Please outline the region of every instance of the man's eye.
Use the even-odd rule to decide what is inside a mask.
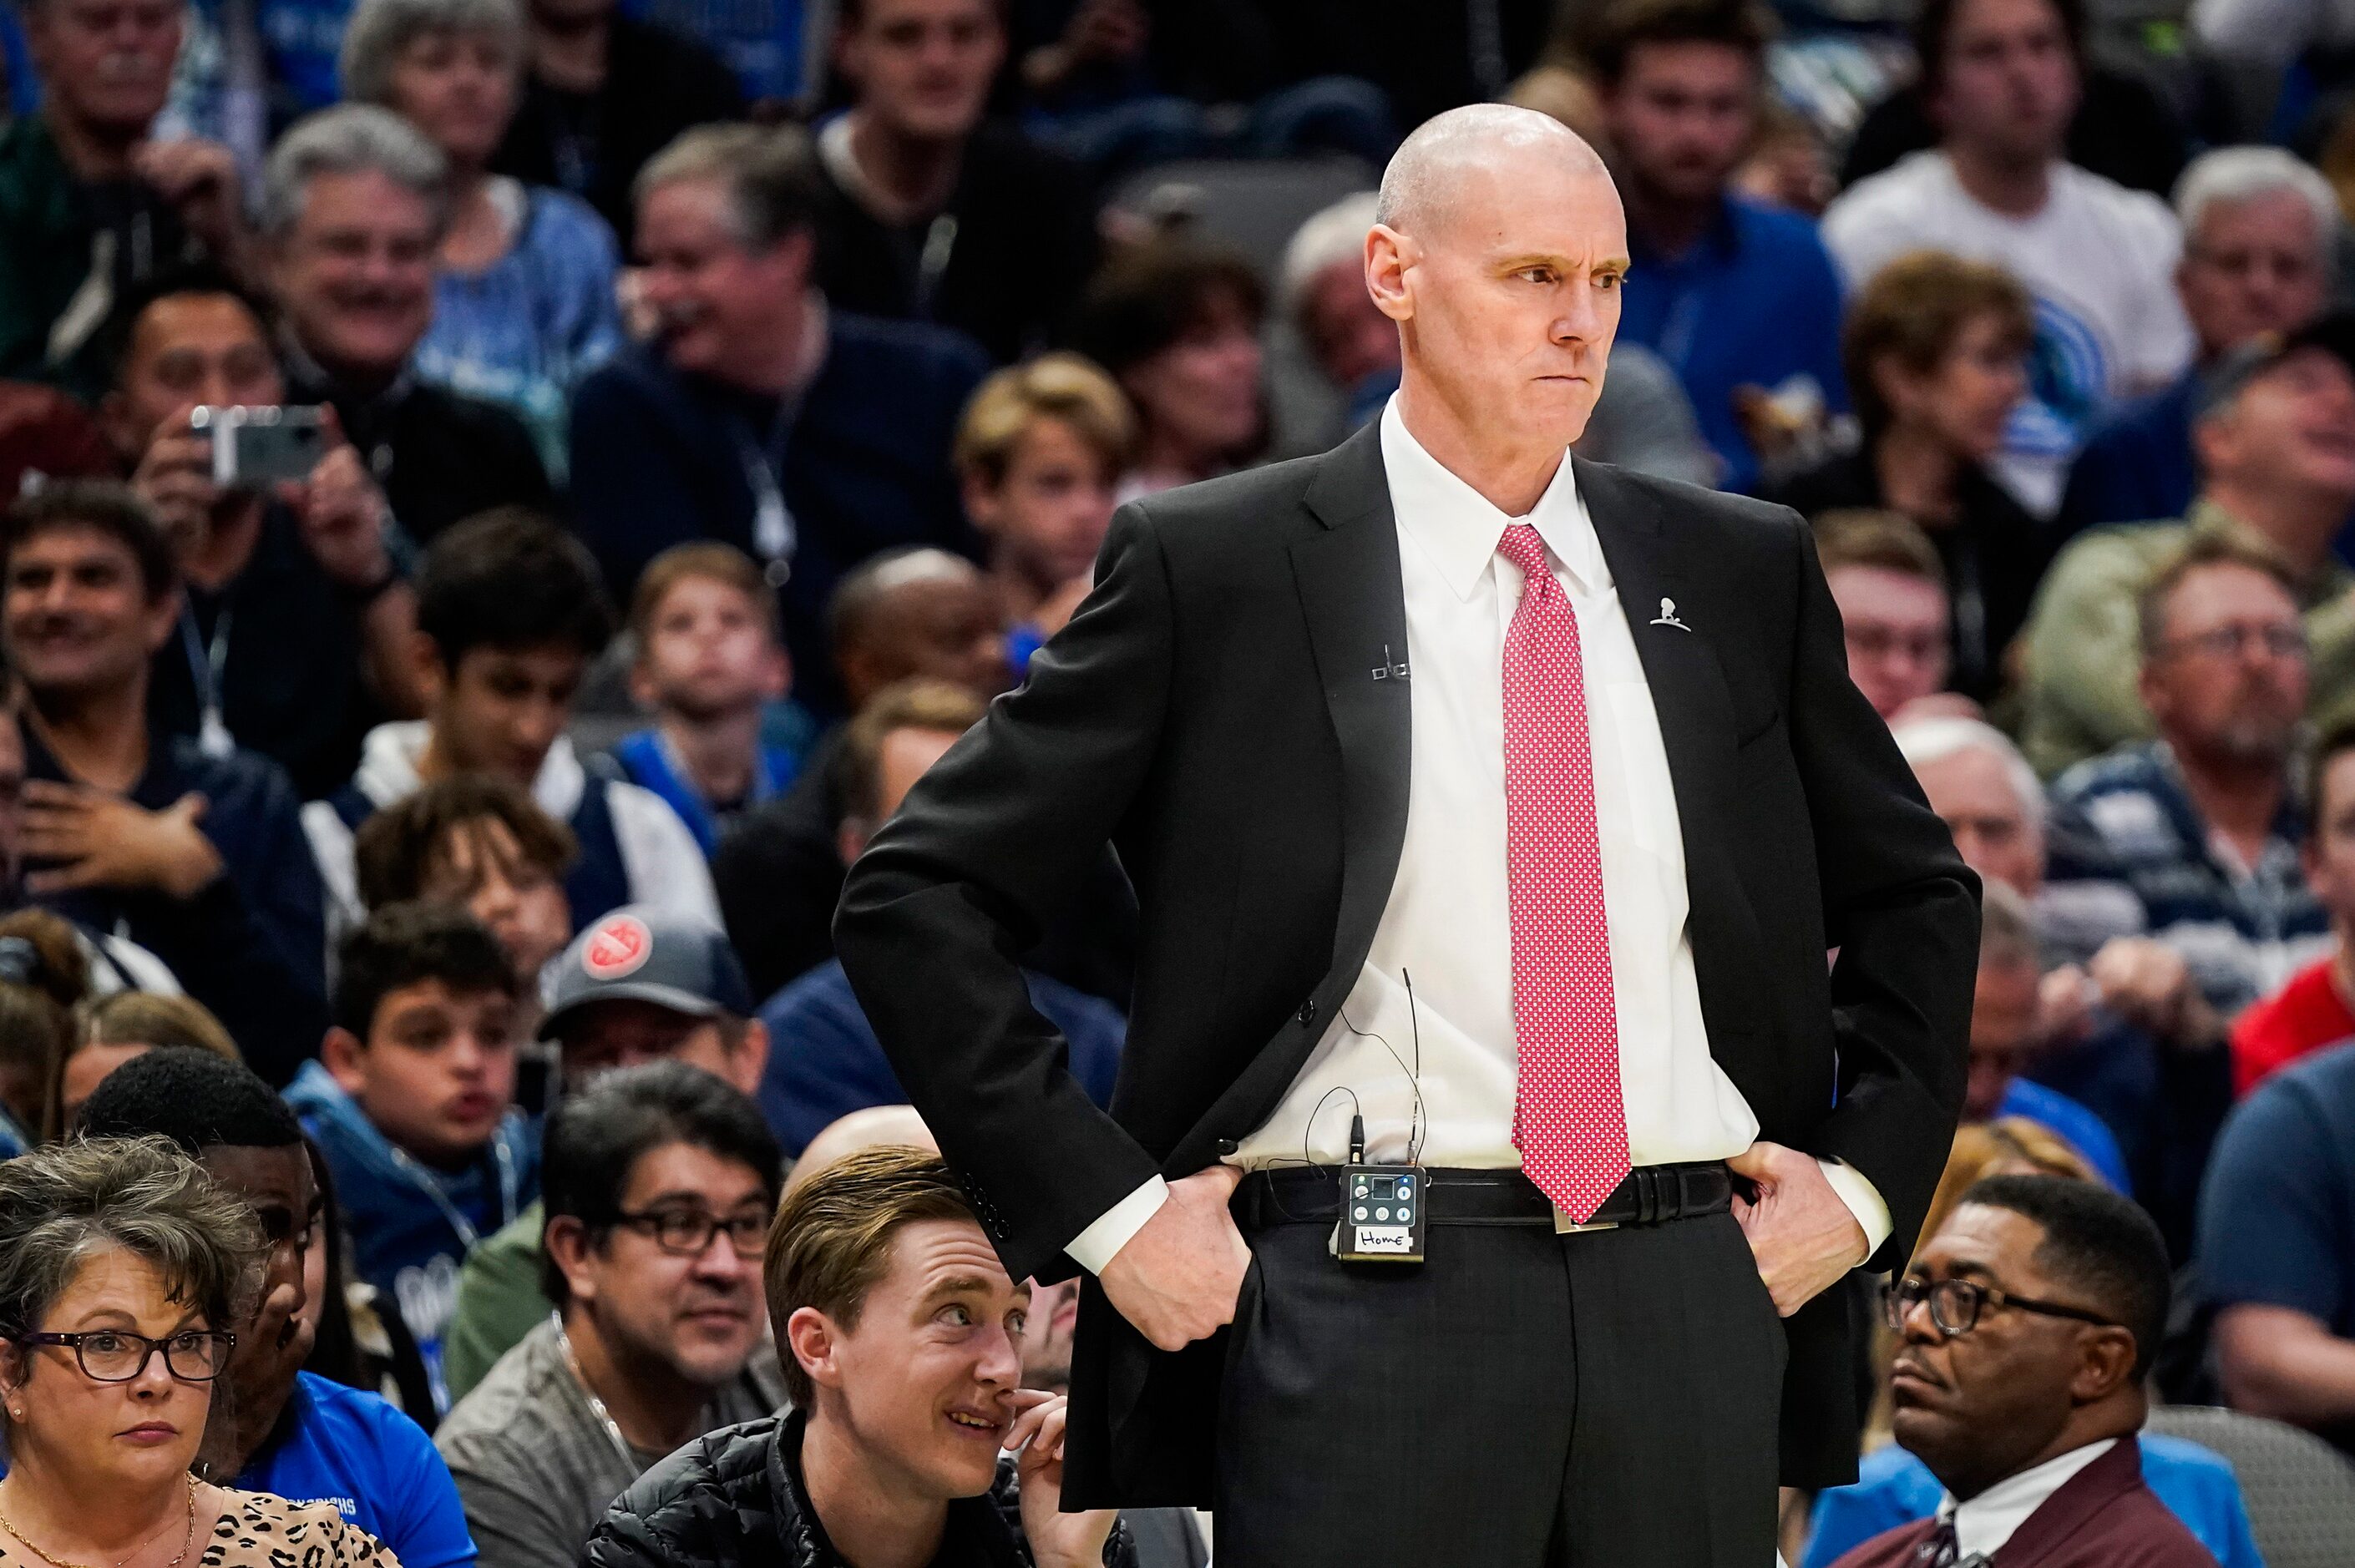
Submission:
[[[973,1319],[968,1309],[961,1305],[951,1305],[943,1309],[943,1319],[952,1326],[961,1328],[972,1326]]]

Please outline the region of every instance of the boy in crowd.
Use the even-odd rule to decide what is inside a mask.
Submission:
[[[569,1568],[615,1497],[664,1456],[712,1430],[769,1415],[785,1401],[782,1374],[767,1341],[762,1247],[781,1192],[783,1158],[756,1106],[738,1090],[682,1061],[659,1061],[613,1072],[562,1102],[550,1118],[546,1139],[544,1291],[557,1305],[454,1410],[436,1436],[464,1498],[469,1524],[485,1560],[500,1568]]]
[[[741,812],[780,796],[801,770],[801,754],[767,742],[762,729],[768,705],[782,701],[790,687],[791,668],[783,645],[775,595],[751,557],[726,543],[699,542],[673,546],[647,564],[633,598],[629,623],[636,645],[630,688],[636,702],[655,713],[655,725],[625,737],[613,747],[612,758],[627,779],[660,796],[689,828],[708,859],[724,828]]]
[[[458,1269],[477,1241],[515,1219],[538,1194],[538,1129],[513,1108],[517,1063],[518,981],[505,950],[471,916],[446,906],[411,903],[378,911],[342,944],[334,1013],[319,1062],[307,1065],[286,1096],[325,1153],[346,1204],[357,1272],[396,1305],[425,1360],[438,1409],[448,1405],[440,1371],[442,1338],[454,1307]]]
[[[967,514],[988,541],[988,575],[1008,627],[1007,664],[1018,682],[1030,654],[1066,622],[1092,585],[1092,566],[1111,521],[1116,485],[1135,441],[1135,422],[1125,397],[1110,376],[1077,355],[1053,354],[992,374],[977,390],[961,419],[954,451]]]
[[[626,903],[645,904],[718,927],[718,905],[693,836],[659,798],[636,785],[591,777],[563,734],[582,674],[609,637],[611,620],[595,565],[577,541],[539,514],[509,507],[475,516],[449,529],[428,551],[417,588],[419,632],[414,656],[428,717],[378,726],[366,740],[361,765],[347,788],[304,809],[304,820],[337,918],[356,924],[360,914],[352,836],[368,819],[432,782],[466,773],[487,773],[528,789],[543,811],[570,827],[580,852],[564,881],[573,919],[584,922]]]

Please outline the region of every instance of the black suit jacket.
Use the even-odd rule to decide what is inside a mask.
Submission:
[[[1357,980],[1394,878],[1408,810],[1410,688],[1374,673],[1408,651],[1397,532],[1372,424],[1330,453],[1174,491],[1123,508],[1105,544],[1096,591],[1008,696],[927,775],[850,874],[837,924],[837,950],[883,1044],[1015,1277],[1069,1275],[1063,1245],[1156,1171],[1174,1178],[1203,1169],[1269,1116]],[[1889,1202],[1895,1226],[1872,1267],[1909,1255],[1959,1116],[1977,945],[1977,887],[1873,711],[1846,677],[1841,629],[1805,524],[1789,511],[1572,460],[1653,689],[1681,816],[1699,994],[1713,1055],[1759,1116],[1764,1138],[1856,1166]],[[1090,1280],[1076,1349],[1066,1496],[1086,1505],[1208,1502],[1221,1343],[1164,1356],[1119,1318]],[[1095,1110],[1066,1069],[1064,1044],[1031,1009],[1013,959],[1111,840],[1139,894],[1141,932],[1127,1051],[1110,1114]],[[1817,1485],[1854,1476],[1853,1292],[1830,1290],[1790,1319],[1784,1442],[1787,1478]],[[1689,630],[1650,625],[1668,598]]]

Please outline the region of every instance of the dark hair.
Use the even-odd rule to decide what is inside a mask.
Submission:
[[[462,774],[430,784],[372,815],[354,834],[353,852],[357,889],[363,907],[372,909],[421,897],[428,877],[460,832],[486,822],[497,821],[513,836],[521,863],[559,877],[578,856],[578,842],[570,828],[542,810],[526,789],[509,780],[482,774]]]
[[[1079,302],[1072,324],[1073,347],[1116,377],[1209,323],[1222,305],[1236,307],[1255,326],[1265,312],[1265,289],[1249,261],[1238,253],[1179,239],[1156,240],[1110,262],[1091,281]]]
[[[674,1059],[612,1070],[560,1100],[548,1119],[542,1150],[541,1192],[546,1218],[568,1216],[580,1220],[593,1240],[610,1228],[620,1215],[622,1200],[636,1165],[645,1155],[670,1144],[687,1144],[754,1171],[773,1205],[782,1190],[784,1155],[754,1100],[708,1072]],[[565,1278],[543,1245],[541,1275],[544,1292],[559,1307],[570,1296]]]
[[[334,1022],[367,1044],[381,1001],[392,991],[430,980],[462,992],[494,992],[513,999],[520,985],[506,954],[496,938],[465,911],[444,905],[410,901],[376,910],[341,943],[333,1006]]]
[[[910,1224],[939,1220],[978,1224],[970,1200],[939,1155],[914,1147],[885,1145],[847,1155],[798,1183],[780,1205],[765,1249],[764,1278],[773,1330],[782,1340],[780,1359],[790,1398],[797,1408],[809,1409],[815,1398],[812,1381],[782,1339],[787,1320],[802,1307],[815,1308],[847,1330],[856,1327],[869,1292],[889,1269],[891,1245],[899,1231]]]
[[[513,651],[559,643],[594,658],[612,635],[613,617],[597,566],[582,544],[548,517],[528,508],[506,505],[469,517],[441,534],[428,548],[416,587],[418,630],[432,640],[444,670],[454,672],[466,652],[481,645]]]
[[[1754,0],[1618,0],[1597,8],[1584,28],[1574,28],[1572,37],[1596,79],[1606,87],[1619,82],[1636,48],[1647,44],[1711,43],[1738,49],[1756,63],[1780,30],[1773,13]]]
[[[0,1103],[31,1129],[43,1123],[47,1088],[74,1048],[77,1030],[72,1010],[86,998],[90,981],[89,965],[73,927],[53,912],[27,907],[0,917]]]
[[[2299,587],[2286,565],[2265,547],[2236,534],[2195,535],[2156,572],[2137,596],[2137,608],[2140,653],[2147,662],[2160,651],[2168,606],[2185,580],[2196,573],[2212,567],[2232,566],[2256,572],[2272,578],[2296,602]]]
[[[1958,14],[1970,0],[1923,0],[1912,28],[1918,62],[1917,79],[1922,93],[1934,93],[1941,82],[1949,39]],[[2047,0],[2060,19],[2067,43],[2073,55],[2082,62],[2087,33],[2087,14],[2084,0]]]
[[[2034,338],[2034,307],[2030,294],[2012,275],[1998,266],[1934,250],[1917,250],[1899,257],[1877,271],[1849,304],[1841,334],[1842,370],[1866,439],[1877,439],[1895,418],[1875,374],[1885,359],[1915,376],[1929,376],[1954,352],[1966,328],[1980,317],[1996,316],[2016,351],[2025,357]]]
[[[2313,741],[2307,755],[2305,780],[2305,802],[2309,822],[2309,834],[2317,838],[2323,832],[2326,804],[2324,787],[2332,763],[2340,757],[2355,750],[2355,717],[2341,716],[2331,721]]]
[[[2045,1233],[2030,1258],[2035,1266],[2062,1285],[2088,1298],[2081,1304],[2103,1313],[2132,1334],[2136,1344],[2135,1377],[2146,1374],[2165,1334],[2172,1279],[2164,1241],[2151,1218],[2137,1203],[2100,1184],[2062,1176],[2038,1174],[1998,1176],[1980,1181],[1965,1192],[1958,1204],[1974,1204],[2015,1213],[2037,1224]]]
[[[192,1046],[166,1046],[145,1052],[107,1075],[83,1107],[76,1131],[85,1138],[164,1136],[193,1157],[218,1147],[276,1149],[300,1144],[304,1136],[294,1113],[269,1086],[246,1065]]]
[[[255,322],[266,344],[271,343],[275,315],[272,304],[213,262],[200,261],[175,266],[131,287],[117,302],[101,341],[112,384],[120,387],[144,318],[152,308],[166,300],[186,297],[227,297],[240,305]]]
[[[124,482],[103,480],[71,480],[54,482],[18,500],[0,525],[0,574],[5,574],[16,552],[33,538],[48,532],[79,529],[96,532],[117,543],[134,559],[145,598],[152,604],[175,589],[179,580],[177,566],[165,535],[146,503]]]

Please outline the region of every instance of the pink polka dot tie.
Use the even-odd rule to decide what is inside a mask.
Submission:
[[[1524,573],[1524,590],[1505,641],[1502,666],[1514,1012],[1518,1064],[1513,1139],[1529,1178],[1575,1223],[1585,1223],[1631,1169],[1620,1075],[1615,997],[1598,843],[1592,758],[1577,615],[1549,566],[1537,528],[1522,523],[1506,527],[1497,552]]]

